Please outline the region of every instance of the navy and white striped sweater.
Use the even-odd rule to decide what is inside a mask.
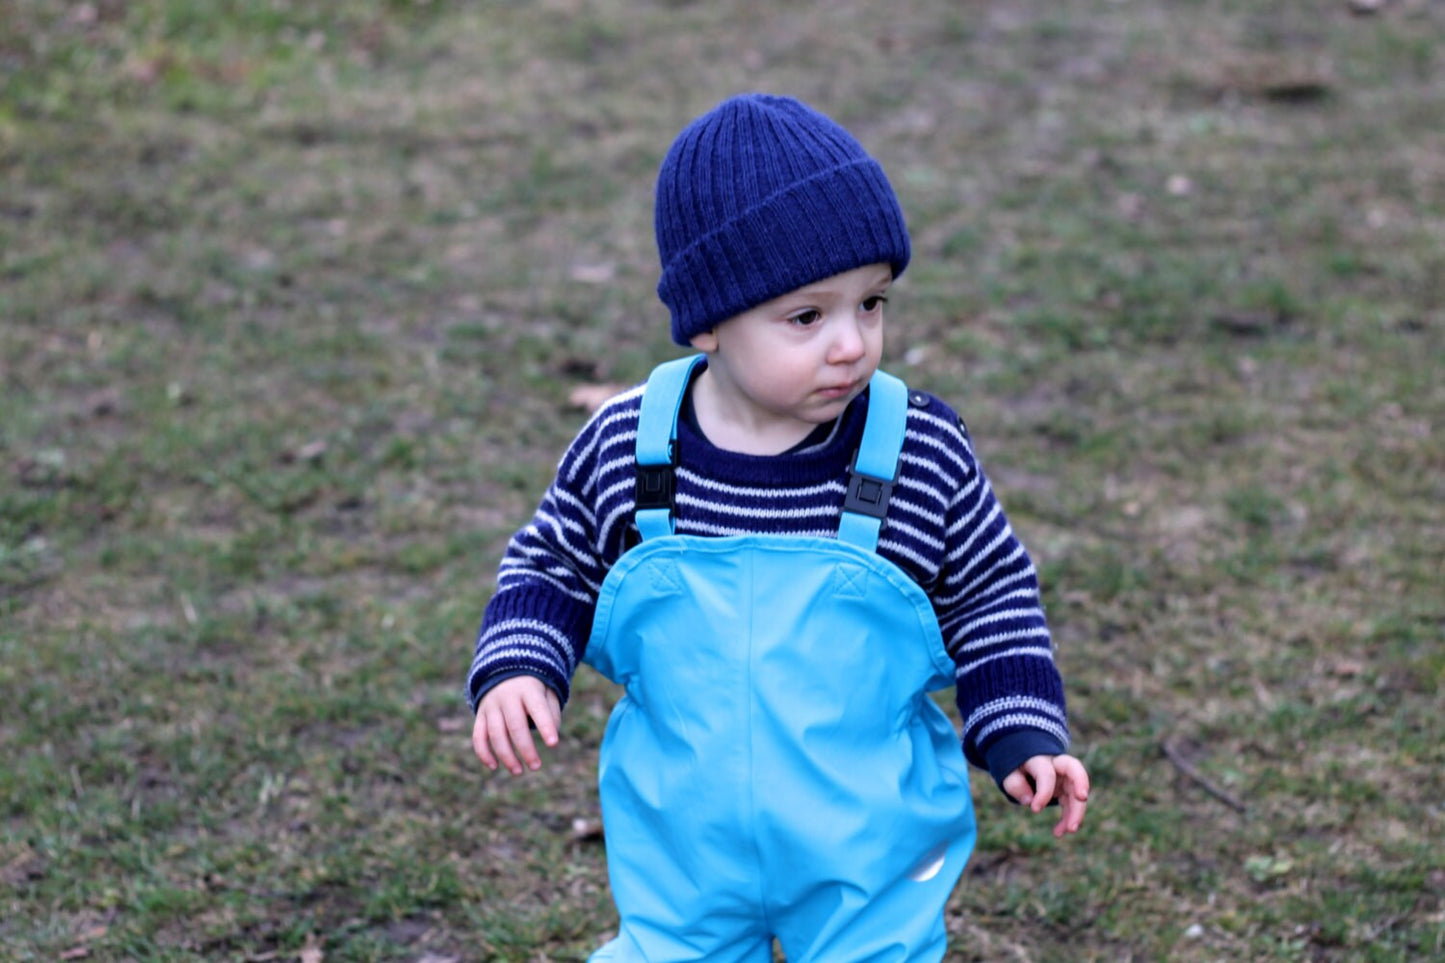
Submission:
[[[1032,563],[1010,528],[953,410],[931,395],[913,391],[896,485],[881,532],[877,551],[917,580],[932,601],[947,649],[954,660],[964,754],[999,781],[1033,754],[1060,754],[1069,746],[1064,700]],[[538,676],[566,702],[572,677],[585,650],[601,581],[623,552],[631,523],[635,474],[634,454],[642,385],[604,403],[572,442],[533,520],[513,537],[500,566],[497,591],[486,608],[467,685],[473,712],[487,689],[522,672]],[[677,441],[676,532],[702,536],[766,533],[836,537],[850,464],[862,434],[867,405],[861,397],[833,424],[794,451],[773,457],[726,452],[712,445],[687,418],[680,419]]]

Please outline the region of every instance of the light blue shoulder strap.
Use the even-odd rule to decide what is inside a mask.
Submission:
[[[898,459],[906,430],[908,393],[904,382],[882,371],[875,371],[870,383],[866,424],[850,477],[838,538],[874,552],[898,470]],[[683,398],[694,369],[704,358],[699,355],[658,364],[649,377],[642,399],[635,450],[638,473],[634,519],[643,540],[672,534],[674,525],[672,499],[674,493],[676,424]]]
[[[877,369],[870,382],[866,422],[860,446],[853,465],[838,534],[839,539],[869,551],[876,550],[880,530],[898,473],[898,463],[906,429],[908,405],[908,390],[902,380]]]
[[[683,398],[694,369],[703,359],[702,354],[662,363],[652,371],[645,387],[641,405],[635,450],[638,469],[635,521],[643,540],[667,535],[673,532],[672,501],[674,482],[676,425]]]

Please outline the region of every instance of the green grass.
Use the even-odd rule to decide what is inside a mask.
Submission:
[[[997,489],[1041,569],[1078,743],[1097,783],[1086,831],[1061,845],[977,780],[981,847],[948,908],[953,960],[1415,960],[1445,954],[1444,757],[1439,736],[1445,663],[1445,378],[1445,20],[1436,4],[1397,0],[1376,16],[1350,16],[1345,4],[1194,3],[818,4],[599,2],[0,2],[0,749],[0,941],[14,960],[251,959],[580,960],[614,928],[602,845],[572,831],[595,816],[594,757],[613,692],[584,670],[547,769],[521,780],[484,775],[470,755],[461,682],[501,549],[534,505],[582,415],[566,399],[579,383],[634,381],[673,350],[657,298],[650,197],[656,164],[681,124],[735,90],[766,88],[810,99],[851,127],[888,168],[911,222],[916,259],[892,298],[887,367],[962,410]]]

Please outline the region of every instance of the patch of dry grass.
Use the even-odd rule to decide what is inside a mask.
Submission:
[[[596,818],[592,769],[612,692],[584,672],[547,770],[521,781],[484,777],[470,756],[459,685],[502,544],[530,511],[581,414],[567,400],[578,384],[630,381],[673,352],[654,292],[651,176],[679,125],[736,89],[772,89],[813,100],[849,125],[889,169],[910,218],[916,258],[893,300],[888,367],[958,405],[1044,577],[1079,744],[1097,779],[1089,829],[1061,847],[979,781],[981,848],[950,905],[951,959],[1419,959],[1445,951],[1440,750],[1445,387],[1445,152],[1439,7],[1398,0],[1376,14],[1248,2],[791,4],[643,2],[356,3],[330,4],[3,4],[0,105],[0,701],[0,807],[0,936],[18,959],[150,959],[529,960],[580,959],[614,927],[600,842],[573,825]]]

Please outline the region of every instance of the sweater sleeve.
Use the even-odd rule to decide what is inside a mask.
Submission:
[[[530,522],[512,537],[500,564],[496,592],[485,608],[467,680],[466,696],[474,713],[484,693],[499,682],[524,673],[538,677],[554,691],[565,706],[572,677],[583,656],[591,628],[597,595],[608,568],[620,553],[621,533],[616,518],[598,519],[598,507],[606,493],[598,489],[612,481],[606,475],[608,457],[618,447],[615,428],[619,422],[635,424],[635,398],[629,408],[626,397],[600,410],[571,444],[561,460],[556,475]]]
[[[933,595],[946,647],[956,664],[956,699],[961,721],[964,753],[972,764],[988,770],[998,783],[1031,755],[1064,753],[1069,743],[1062,682],[1055,663],[1034,566],[1008,522],[975,456],[965,433],[960,429],[953,440],[968,470],[947,509],[944,565]]]

